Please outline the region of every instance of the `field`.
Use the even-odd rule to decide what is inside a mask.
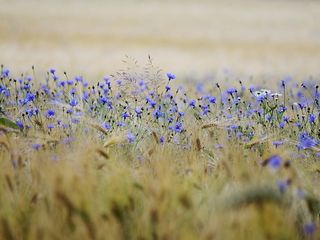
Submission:
[[[0,1],[0,123],[0,239],[256,239],[320,239],[320,20],[320,2],[316,1],[166,1],[34,1]]]

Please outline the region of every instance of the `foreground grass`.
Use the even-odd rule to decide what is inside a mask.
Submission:
[[[114,75],[115,81],[120,79],[130,85],[112,87],[105,93],[114,105],[113,111],[97,100],[103,97],[103,93],[94,92],[92,87],[75,80],[70,85],[62,86],[52,80],[56,74],[54,70],[49,73],[47,82],[48,92],[43,87],[36,94],[38,83],[27,78],[16,84],[6,70],[2,68],[1,86],[7,88],[1,92],[2,119],[13,120],[10,124],[2,122],[0,140],[0,238],[5,239],[319,239],[320,194],[318,184],[320,178],[319,145],[319,107],[316,94],[309,106],[313,106],[312,110],[302,109],[307,120],[297,118],[294,108],[286,110],[285,114],[290,119],[281,127],[283,112],[274,112],[274,117],[259,118],[276,101],[276,107],[292,104],[295,89],[288,91],[284,101],[266,98],[255,105],[256,99],[248,90],[235,91],[230,88],[223,94],[219,85],[211,94],[221,95],[221,101],[208,98],[213,104],[209,109],[198,106],[205,97],[197,99],[194,107],[190,99],[200,95],[192,90],[183,93],[170,89],[164,92],[162,84],[155,90],[160,94],[158,98],[151,94],[150,100],[134,100],[149,92],[145,89],[137,95],[131,91],[135,80],[143,78],[149,89],[162,81],[168,86],[175,76],[168,74],[169,82],[158,74],[150,76],[152,66],[148,66],[147,75],[128,70]],[[135,115],[132,106],[138,102],[145,108],[140,118]],[[249,113],[254,107],[264,110],[249,117],[242,113]],[[76,98],[88,90],[91,94],[85,101]],[[152,114],[156,106],[162,106],[163,115]],[[182,126],[172,125],[167,116],[173,116]],[[308,135],[308,143],[299,137],[300,131]],[[232,102],[240,96],[247,103],[239,104]],[[177,103],[179,112],[167,110]],[[317,116],[313,122],[308,120],[311,114]],[[30,115],[30,108],[37,108],[36,113]],[[35,93],[35,98],[30,100],[30,93]],[[72,113],[66,114],[67,109],[73,109]],[[97,107],[92,112],[88,106]],[[299,121],[303,126],[295,127]],[[54,110],[54,114],[49,113],[48,109]],[[110,86],[117,85],[111,80]],[[156,105],[152,107],[152,98]],[[116,123],[119,119],[123,124]],[[155,77],[158,81],[152,83]],[[188,105],[183,105],[185,99]],[[63,126],[57,120],[64,122]]]

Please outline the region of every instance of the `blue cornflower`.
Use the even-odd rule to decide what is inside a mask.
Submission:
[[[171,73],[167,73],[166,75],[167,75],[169,81],[176,79],[176,76],[175,75]]]
[[[279,128],[282,129],[283,129],[285,125],[285,122],[283,120],[281,123],[280,121]]]
[[[27,103],[35,100],[35,95],[33,93],[29,92],[26,94],[25,101],[24,99],[25,105]]]
[[[72,79],[68,79],[70,80],[67,80],[67,84],[69,85],[73,85],[74,83],[74,81]]]
[[[83,80],[83,77],[81,76],[76,76],[75,79],[75,81],[80,82],[84,81]]]
[[[105,123],[102,123],[102,127],[107,130],[110,130],[111,129],[111,125],[107,122],[103,122]]]
[[[48,124],[47,126],[49,130],[50,130],[54,129],[55,125],[53,124]]]
[[[51,118],[55,116],[55,111],[53,109],[49,109],[47,112],[46,116],[48,117],[46,118]]]
[[[2,70],[2,76],[4,77],[8,77],[9,75],[9,71],[10,73],[9,69],[5,68]]]
[[[196,102],[195,100],[190,100],[189,102],[189,106],[193,108],[195,108]]]
[[[127,135],[127,139],[129,143],[131,143],[135,141],[136,137],[130,132],[128,132]]]
[[[237,92],[237,89],[236,89],[232,87],[232,88],[227,89],[226,92],[231,95],[236,92]]]
[[[164,136],[160,136],[160,140],[159,138],[161,144],[163,144],[165,141],[165,137]]]
[[[284,141],[278,140],[277,141],[273,141],[272,144],[277,148],[279,146],[283,145],[284,143]]]
[[[280,168],[282,162],[282,158],[278,155],[272,155],[272,156],[268,158],[268,163],[269,167],[273,169],[277,169]]]
[[[314,223],[310,222],[311,223],[307,223],[303,226],[303,230],[306,235],[311,235],[315,232],[316,228],[316,225]]]
[[[183,131],[183,127],[181,122],[176,122],[176,124],[172,126],[169,127],[171,130],[177,133],[181,133]]]
[[[135,114],[136,112],[137,117],[140,117],[142,113],[142,109],[140,107],[136,107],[135,110]]]
[[[297,147],[300,149],[306,149],[314,147],[314,146],[318,145],[318,141],[315,139],[314,139],[306,133],[304,132],[305,133],[301,133],[299,137],[299,142]]]
[[[308,122],[312,124],[313,123],[315,123],[316,117],[314,114],[310,114],[308,120],[310,121]]]
[[[286,180],[282,180],[277,182],[278,189],[279,189],[281,193],[284,193],[287,189],[288,185],[288,181]]]
[[[124,120],[125,120],[130,116],[127,112],[123,112],[125,113],[121,113],[123,114],[121,115]]]
[[[171,88],[171,87],[167,85],[165,87],[167,93]]]
[[[70,106],[75,107],[78,103],[78,101],[74,98],[72,98],[69,102]]]
[[[209,96],[208,99],[208,101],[212,104],[216,103],[216,98],[212,96]]]
[[[59,87],[64,87],[66,84],[66,82],[64,81],[59,81],[58,84]]]
[[[55,69],[51,68],[49,71],[50,73],[54,75],[56,71]]]
[[[22,129],[24,128],[24,126],[21,120],[17,120],[16,123],[19,128]]]
[[[164,113],[159,110],[161,109],[157,109],[155,110],[154,110],[152,114],[154,118],[158,119],[164,115]]]
[[[156,106],[156,102],[152,99],[150,98],[146,98],[147,103],[153,108]]]
[[[34,143],[36,144],[32,144],[32,147],[33,149],[38,151],[40,149],[41,145],[42,144]]]

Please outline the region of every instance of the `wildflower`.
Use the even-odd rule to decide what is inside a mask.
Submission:
[[[234,88],[229,88],[229,90],[228,88],[226,92],[231,95],[234,93],[235,93],[238,91]]]
[[[54,75],[56,71],[56,70],[52,68],[48,71],[53,75]]]
[[[76,82],[83,82],[83,77],[81,76],[76,76],[75,79]]]
[[[213,104],[216,103],[216,98],[212,96],[209,96],[208,99],[209,103]]]
[[[47,112],[46,116],[47,118],[51,118],[55,116],[55,111],[53,109],[49,109]]]
[[[32,144],[32,147],[33,149],[38,151],[40,149],[41,145],[42,144],[34,143],[36,144]]]
[[[280,122],[279,127],[281,129],[283,129],[285,125],[285,122],[281,121],[283,122]]]
[[[314,223],[310,222],[311,223],[307,223],[303,226],[303,230],[306,235],[311,235],[315,232],[316,228],[316,225]]]
[[[193,108],[195,108],[196,101],[194,100],[190,100],[188,105]]]
[[[102,122],[102,127],[107,130],[110,130],[111,129],[111,125],[109,123],[105,122],[103,124]]]
[[[284,144],[284,141],[277,140],[279,141],[273,141],[272,143],[276,148]]]
[[[171,88],[171,87],[167,85],[165,87],[167,93]]]
[[[272,155],[272,156],[268,158],[268,164],[271,169],[276,169],[280,168],[282,162],[282,158],[278,155]]]
[[[23,121],[17,120],[16,123],[19,128],[22,129],[24,128],[24,126],[22,122]]]
[[[70,106],[75,107],[78,103],[78,101],[74,98],[72,98],[69,102]]]
[[[160,136],[160,138],[159,139],[161,144],[163,144],[165,141],[165,137],[164,136]]]
[[[177,133],[181,133],[183,131],[183,127],[181,122],[176,122],[176,124],[174,124],[174,125],[170,127],[170,131],[171,130]]]
[[[137,117],[141,117],[142,111],[143,110],[139,107],[137,107],[135,108],[135,112],[137,116]]]
[[[4,77],[8,77],[9,75],[9,71],[10,73],[9,69],[5,68],[2,70],[2,74],[0,74]]]
[[[47,126],[49,130],[50,130],[54,129],[55,125],[53,124],[48,124]]]
[[[314,114],[310,114],[308,119],[310,124],[315,123],[316,117]]]
[[[135,141],[136,137],[130,132],[128,132],[127,137],[128,142],[131,143]]]
[[[121,115],[124,120],[125,120],[130,116],[127,112],[123,112],[125,113],[121,113],[123,114]]]
[[[279,189],[281,193],[284,193],[287,189],[288,185],[288,181],[286,180],[283,181],[283,180],[277,182],[278,189]]]
[[[24,99],[25,104],[29,102],[31,102],[35,100],[35,95],[32,93],[30,92],[26,94],[25,101]]]
[[[166,75],[167,75],[169,81],[176,79],[176,76],[175,75],[171,73],[167,73]]]
[[[305,133],[301,133],[299,137],[298,149],[306,149],[314,147],[314,146],[318,145],[318,143],[316,139],[314,139],[306,133],[304,132]]]

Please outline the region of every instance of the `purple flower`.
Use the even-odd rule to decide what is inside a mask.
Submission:
[[[24,126],[21,120],[17,120],[16,123],[19,128],[22,129],[24,128]]]
[[[159,138],[161,144],[163,144],[165,141],[165,137],[164,136],[160,136],[160,140]]]
[[[127,137],[128,142],[131,143],[135,141],[136,137],[130,132],[128,132]]]
[[[309,119],[309,123],[315,123],[316,117],[314,114],[310,114],[309,117],[308,121]]]
[[[171,73],[167,73],[166,75],[167,75],[169,81],[176,79],[176,76],[175,75]]]
[[[123,114],[121,115],[124,120],[126,120],[129,116],[130,115],[126,112],[123,112],[125,113],[121,113]]]
[[[194,100],[190,100],[189,102],[189,106],[193,108],[195,108],[196,101]]]
[[[48,124],[47,126],[49,130],[50,130],[54,129],[55,125],[53,124]]]
[[[69,102],[70,106],[75,107],[78,103],[78,101],[74,98],[72,98]]]
[[[56,71],[55,69],[51,68],[49,71],[50,73],[54,75]]]
[[[316,228],[316,225],[314,223],[310,222],[311,223],[307,223],[303,226],[303,230],[306,235],[311,235],[315,232]]]
[[[280,180],[282,181],[278,181],[277,184],[278,188],[281,193],[284,193],[287,189],[288,185],[288,181],[286,180]]]
[[[41,145],[42,144],[34,143],[36,144],[32,144],[32,147],[33,149],[38,151],[40,149]]]
[[[277,169],[280,168],[282,162],[282,158],[278,155],[272,155],[272,156],[268,158],[268,163],[269,167],[273,169]]]
[[[306,133],[301,133],[299,137],[298,149],[306,149],[311,148],[317,145],[318,145],[318,143],[316,139],[314,139]]]
[[[46,118],[51,118],[55,116],[55,111],[53,109],[49,109],[47,112],[46,116],[48,117]]]
[[[111,128],[110,124],[106,122],[104,122],[103,124],[102,122],[102,127],[107,130],[110,130]]]
[[[284,141],[283,141],[277,140],[279,141],[273,141],[272,144],[277,148],[279,146],[283,145]]]
[[[181,122],[178,122],[174,125],[169,127],[170,129],[171,130],[177,133],[181,133],[183,131],[183,127]]]

